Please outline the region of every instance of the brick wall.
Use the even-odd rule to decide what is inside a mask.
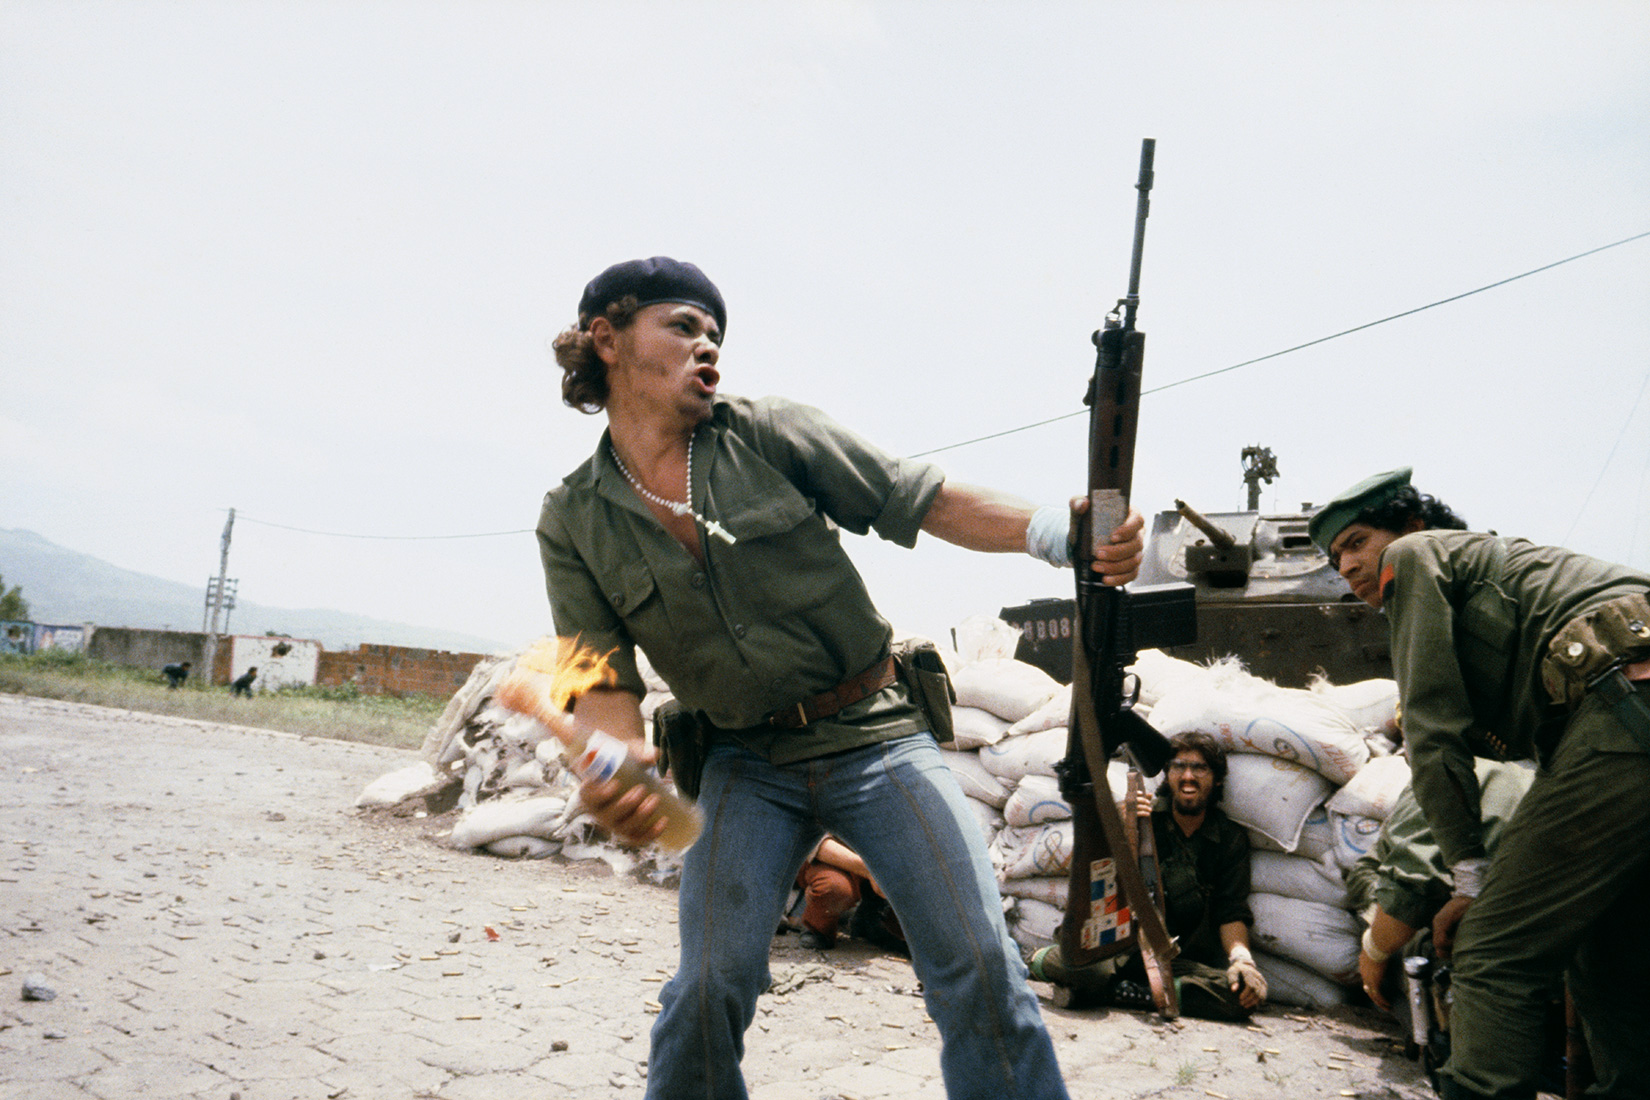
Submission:
[[[354,652],[321,651],[316,672],[317,685],[338,686],[353,681],[364,694],[422,694],[446,698],[468,679],[476,664],[485,658],[482,654],[460,653],[384,645],[363,644]]]

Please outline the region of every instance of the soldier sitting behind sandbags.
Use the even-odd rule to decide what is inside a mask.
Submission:
[[[1175,751],[1153,801],[1143,795],[1135,811],[1141,817],[1150,819],[1157,847],[1167,929],[1181,949],[1170,965],[1182,1012],[1188,1016],[1233,1020],[1246,1019],[1266,998],[1267,986],[1249,951],[1250,850],[1247,832],[1219,809],[1227,771],[1226,750],[1209,734],[1189,731],[1170,739]],[[1143,962],[1137,954],[1107,960],[1073,971],[1061,965],[1058,946],[1040,949],[1031,960],[1032,976],[1079,990],[1097,992],[1101,1000],[1121,1007],[1152,1008]]]

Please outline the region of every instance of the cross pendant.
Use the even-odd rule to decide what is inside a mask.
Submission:
[[[729,545],[733,544],[737,541],[735,536],[728,531],[713,519],[705,518],[703,521],[707,532]]]

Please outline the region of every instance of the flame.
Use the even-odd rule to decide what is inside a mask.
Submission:
[[[601,654],[588,647],[581,646],[576,637],[544,637],[533,645],[518,661],[512,679],[525,673],[532,675],[539,690],[544,694],[555,711],[565,711],[573,699],[595,688],[616,686],[618,676],[607,660],[611,653]],[[537,677],[549,678],[547,685]]]

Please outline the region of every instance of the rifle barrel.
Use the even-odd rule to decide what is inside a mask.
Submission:
[[[1146,222],[1149,215],[1149,196],[1154,180],[1153,164],[1155,151],[1155,138],[1144,138],[1142,142],[1139,175],[1136,187],[1138,192],[1136,216],[1130,274],[1125,302],[1124,329],[1131,332],[1135,324]]]

